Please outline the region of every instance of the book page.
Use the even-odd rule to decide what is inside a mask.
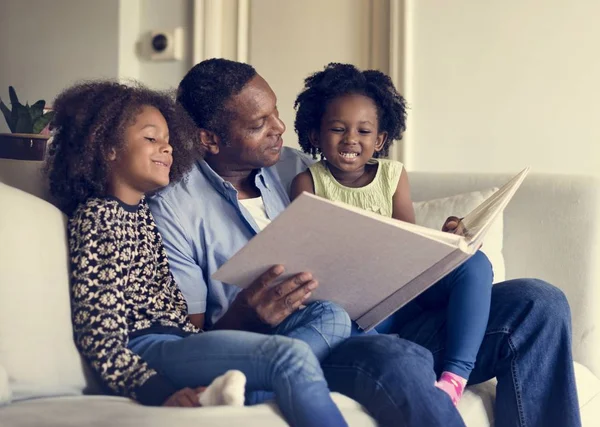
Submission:
[[[341,202],[324,199],[310,193],[306,193],[307,196],[312,197],[316,197],[325,202],[337,205],[360,215],[372,218],[380,222],[386,223],[395,227],[399,227],[411,232],[448,245],[459,248],[465,252],[469,251],[467,240],[462,236],[457,235],[439,230],[434,229],[384,216]]]
[[[462,223],[467,230],[465,236],[473,251],[476,251],[483,239],[487,231],[496,217],[504,210],[518,189],[529,172],[529,167],[523,170],[477,207],[462,219]]]
[[[276,264],[283,264],[286,270],[280,281],[302,272],[311,272],[320,285],[313,293],[311,300],[330,300],[342,306],[353,320],[359,320],[363,328],[371,328],[395,310],[422,292],[474,253],[493,220],[506,206],[528,173],[527,168],[505,185],[463,219],[468,232],[466,237],[431,229],[385,217],[346,204],[333,202],[304,192],[283,212],[211,276],[224,283],[245,288],[269,268]]]
[[[302,272],[311,272],[320,285],[313,293],[313,299],[331,300],[344,307],[353,319],[358,318],[457,249],[468,250],[464,237],[425,228],[371,214],[309,194],[304,193],[219,269],[212,277],[224,283],[246,288],[261,274],[275,264],[283,264],[286,270],[281,280]],[[429,235],[438,236],[440,240],[430,238]]]

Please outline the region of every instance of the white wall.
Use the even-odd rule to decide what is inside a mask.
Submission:
[[[354,64],[361,68],[370,67],[371,2],[351,0],[304,0],[300,1],[278,0],[250,0],[249,61],[269,83],[277,95],[280,116],[288,127],[284,139],[286,145],[297,146],[297,137],[294,131],[294,117],[293,102],[303,86],[303,81],[308,75],[321,70],[330,62],[344,62]]]
[[[600,174],[600,24],[600,2],[591,0],[568,1],[564,0],[510,0],[506,1],[484,0],[406,0],[408,8],[408,89],[410,109],[407,139],[407,165],[410,170],[511,172],[530,164],[535,171],[548,172]]]
[[[41,0],[1,0],[0,5],[0,96],[4,102],[8,103],[8,85],[14,86],[22,103],[45,99],[49,104],[60,91],[77,80],[84,78],[117,78],[118,69],[118,0],[53,0],[49,2]],[[7,132],[8,128],[2,116],[0,120],[0,132]]]
[[[8,103],[8,85],[14,86],[21,101],[33,102],[44,98],[49,105],[60,91],[79,80],[85,79],[108,78],[136,79],[154,88],[163,89],[176,87],[191,66],[192,32],[192,0],[0,0],[0,97]],[[140,44],[151,29],[171,29],[178,26],[183,27],[186,38],[185,58],[181,61],[151,62],[140,55]],[[9,132],[4,119],[0,117],[0,132]]]
[[[193,17],[192,8],[194,3],[190,0],[141,0],[141,7],[139,19],[139,36],[138,41],[145,41],[150,31],[156,29],[170,30],[176,27],[183,27],[185,36],[185,53],[184,60],[176,61],[150,61],[138,55],[139,61],[139,71],[138,80],[156,89],[163,89],[176,88],[183,77],[192,66],[191,54],[192,50],[192,35]],[[131,0],[120,0],[126,2]]]
[[[398,84],[405,92],[411,108],[402,159],[410,170],[511,172],[530,164],[535,171],[571,173],[600,174],[600,127],[595,125],[600,118],[600,57],[598,53],[600,2],[589,0],[509,0],[501,3],[493,0],[391,0],[393,5],[402,5],[404,16]],[[51,8],[46,0],[1,0],[0,5],[0,97],[7,99],[9,85],[15,86],[23,101],[51,100],[64,88],[79,79],[133,77],[155,88],[174,88],[192,65],[193,0],[53,0]],[[288,127],[286,144],[295,145],[293,100],[301,88],[303,78],[331,61],[351,62],[363,68],[373,67],[388,71],[390,28],[384,19],[374,20],[374,14],[386,14],[386,1],[338,0],[250,0],[247,43],[248,59],[271,84],[279,96],[281,114]],[[169,28],[184,26],[187,44],[185,60],[174,62],[150,62],[138,56],[136,45],[152,28]],[[238,32],[237,0],[221,0],[224,18],[220,26],[221,55],[235,59]],[[7,130],[4,120],[0,120],[0,132]]]

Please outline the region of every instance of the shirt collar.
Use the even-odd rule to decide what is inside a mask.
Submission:
[[[226,192],[232,189],[236,191],[232,185],[226,181],[211,168],[205,160],[199,160],[197,164],[200,170],[213,186],[216,189],[221,192]],[[255,184],[258,184],[259,180],[262,185],[258,188],[265,188],[269,189],[269,186],[265,177],[265,168],[260,168],[255,176]]]

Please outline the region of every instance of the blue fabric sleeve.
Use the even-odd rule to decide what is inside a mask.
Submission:
[[[306,170],[311,165],[317,161],[307,154],[295,149],[288,147],[283,148],[279,162],[274,167],[288,195],[290,194],[291,184],[296,175]]]
[[[164,246],[166,250],[170,267],[176,283],[186,299],[189,314],[198,314],[205,313],[207,302],[207,285],[196,255],[197,251],[194,245],[190,231],[185,228],[176,211],[161,195],[155,195],[148,200],[154,220],[162,237]]]

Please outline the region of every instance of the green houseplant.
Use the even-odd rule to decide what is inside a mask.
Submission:
[[[18,98],[14,87],[10,86],[9,89],[10,108],[0,99],[0,107],[9,128],[12,133],[8,134],[4,134],[0,133],[0,158],[7,158],[23,160],[42,160],[44,159],[49,136],[47,133],[41,134],[47,127],[55,113],[51,111],[44,112],[45,104],[45,100],[40,100],[31,105],[27,103],[25,105],[21,104]]]

